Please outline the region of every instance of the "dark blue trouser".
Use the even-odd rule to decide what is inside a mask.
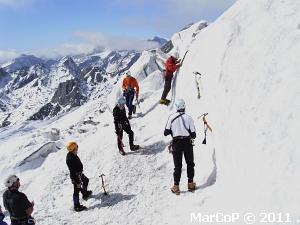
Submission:
[[[135,92],[131,90],[129,91],[124,92],[125,100],[126,98],[126,105],[128,109],[129,113],[128,111],[128,115],[132,115],[133,107],[133,103]]]

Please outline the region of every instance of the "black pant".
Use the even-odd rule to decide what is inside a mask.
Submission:
[[[193,182],[194,173],[194,169],[195,163],[194,165],[193,147],[189,138],[184,139],[174,140],[173,141],[173,151],[174,171],[173,175],[174,177],[174,183],[175,185],[179,185],[181,176],[182,164],[182,156],[183,154],[187,165],[187,171],[188,183]]]
[[[123,135],[123,130],[126,132],[128,134],[129,138],[129,145],[132,146],[133,144],[134,137],[134,133],[131,129],[131,126],[129,125],[125,125],[121,131],[119,131],[118,135],[117,133],[118,137],[118,141],[117,139],[118,147],[119,151],[123,151],[122,141]]]
[[[83,196],[87,194],[87,189],[89,181],[89,179],[83,174],[81,174],[82,188],[77,186],[78,185],[77,183],[72,181],[74,190],[73,194],[73,198],[74,206],[81,204],[79,202],[79,192],[81,192]]]
[[[169,75],[165,77],[165,81],[164,88],[161,98],[162,99],[166,99],[167,96],[171,88],[171,86],[173,75]]]

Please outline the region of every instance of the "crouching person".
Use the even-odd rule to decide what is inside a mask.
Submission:
[[[92,194],[92,191],[88,191],[87,189],[89,181],[89,180],[83,173],[83,164],[82,164],[80,159],[77,154],[78,152],[78,146],[76,142],[69,142],[67,146],[68,151],[69,151],[66,158],[66,162],[70,172],[70,176],[74,189],[73,196],[74,210],[77,212],[87,209],[86,207],[80,204],[79,199],[79,192],[83,193],[82,194],[82,198],[86,201],[91,194]]]
[[[20,184],[20,179],[15,175],[10,175],[5,181],[5,185],[7,188],[3,195],[3,202],[4,206],[8,212],[9,212],[11,221],[11,225],[34,225],[35,221],[31,215],[33,211],[34,202],[30,202],[25,194],[21,192],[19,192]]]

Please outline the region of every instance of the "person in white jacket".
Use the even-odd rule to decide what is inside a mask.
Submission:
[[[185,114],[185,103],[183,99],[179,99],[175,101],[175,104],[177,111],[176,113],[170,115],[167,122],[164,133],[165,136],[170,135],[173,137],[172,144],[172,150],[174,165],[174,174],[173,172],[174,179],[174,185],[171,189],[172,193],[179,195],[180,193],[179,185],[181,176],[182,164],[182,158],[183,154],[187,165],[188,189],[190,191],[194,191],[196,188],[196,184],[193,180],[194,176],[194,159],[192,139],[196,139],[196,133],[193,119],[189,115]]]

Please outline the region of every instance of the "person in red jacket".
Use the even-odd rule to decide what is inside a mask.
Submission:
[[[133,77],[131,75],[130,71],[127,71],[126,76],[123,80],[122,87],[123,91],[123,95],[126,99],[126,105],[128,108],[128,119],[131,119],[132,117],[132,112],[134,111],[134,107],[135,107],[133,104],[134,97],[138,98],[139,92],[139,86],[136,79]]]
[[[176,54],[174,54],[168,58],[165,64],[165,80],[164,89],[161,97],[160,104],[169,104],[170,102],[170,100],[166,99],[167,96],[171,88],[171,83],[173,78],[173,74],[181,65],[180,61],[181,61]]]

